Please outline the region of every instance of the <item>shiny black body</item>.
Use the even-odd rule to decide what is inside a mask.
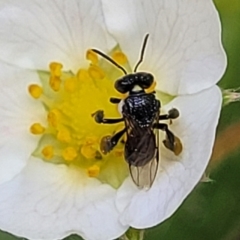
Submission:
[[[138,92],[133,92],[123,101],[124,103],[122,109],[122,113],[124,117],[128,119],[128,118],[135,122],[136,126],[137,125],[141,128],[147,127],[151,127],[154,121],[159,114],[160,110],[160,101],[156,98],[154,93],[145,93],[144,91],[140,91]]]
[[[145,187],[149,188],[152,184],[155,178],[157,172],[159,159],[158,147],[158,138],[156,135],[154,128],[155,124],[158,123],[160,112],[160,101],[156,97],[154,92],[150,93],[146,93],[145,90],[151,86],[153,82],[153,78],[152,74],[143,72],[136,73],[127,75],[116,81],[115,88],[122,93],[129,92],[128,98],[123,99],[122,114],[125,125],[126,133],[127,136],[125,144],[124,155],[125,159],[129,165],[130,174],[135,184],[140,187]]]
[[[127,138],[125,146],[125,153],[124,153],[126,161],[131,165],[138,166],[144,166],[155,157],[158,147],[156,143],[156,137],[153,131],[154,125],[158,120],[158,117],[160,113],[160,101],[156,99],[154,93],[145,93],[143,90],[138,92],[132,92],[123,102],[122,113],[127,131]]]
[[[96,53],[110,62],[122,71],[126,75],[115,81],[115,89],[119,92],[124,94],[128,92],[128,96],[124,99],[115,98],[115,97],[110,98],[110,102],[114,104],[120,104],[122,107],[122,118],[104,118],[104,110],[99,110],[92,114],[92,115],[97,123],[112,124],[122,122],[126,123],[124,129],[109,136],[105,136],[101,139],[100,148],[102,153],[105,154],[109,153],[117,144],[124,134],[126,135],[124,154],[125,159],[129,166],[130,173],[133,181],[139,188],[151,188],[158,170],[159,156],[159,141],[158,130],[160,129],[166,132],[166,139],[162,141],[166,148],[172,151],[177,155],[181,153],[182,147],[180,140],[168,129],[168,125],[164,123],[159,123],[160,120],[170,120],[177,118],[179,114],[178,110],[174,108],[168,111],[168,114],[160,115],[160,100],[156,99],[155,92],[148,93],[146,90],[153,84],[154,78],[152,74],[144,72],[137,72],[137,69],[143,59],[144,52],[149,34],[147,34],[144,39],[142,48],[140,58],[134,69],[134,73],[128,74],[126,70],[111,58],[97,49],[91,49]]]
[[[100,146],[102,153],[105,154],[109,153],[116,145],[125,132],[126,136],[124,155],[126,161],[129,165],[130,174],[135,184],[139,187],[151,187],[156,175],[158,167],[159,157],[158,131],[156,131],[156,124],[158,123],[160,114],[160,101],[156,99],[155,92],[148,93],[144,91],[151,86],[153,82],[153,78],[152,74],[144,72],[144,73],[138,72],[140,73],[129,74],[116,81],[115,87],[119,92],[124,93],[128,92],[130,94],[124,99],[111,98],[110,101],[115,104],[122,102],[122,118],[118,119],[108,119],[104,118],[104,112],[100,110],[93,114],[96,122],[101,123],[113,124],[124,121],[125,125],[124,129],[116,133],[112,136],[107,136],[103,137]]]
[[[144,89],[149,88],[153,82],[153,78],[152,74],[144,72],[137,72],[139,73],[129,74],[120,79],[116,81],[115,88],[120,92],[124,93],[129,92],[129,96],[123,100],[122,113],[125,124],[127,131],[127,138],[125,146],[125,158],[127,162],[131,165],[138,166],[143,166],[153,159],[156,153],[157,149],[155,135],[153,132],[154,123],[157,122],[158,117],[160,113],[160,101],[156,99],[155,94],[153,93],[146,93]],[[139,88],[139,89],[134,91],[134,88]]]
[[[169,110],[168,114],[160,115],[160,100],[156,99],[155,92],[148,93],[144,90],[150,87],[153,82],[153,76],[149,73],[135,73],[127,75],[116,81],[115,88],[122,93],[128,92],[129,94],[125,99],[111,98],[110,101],[115,104],[122,104],[122,118],[114,119],[110,119],[104,118],[104,110],[99,110],[92,115],[97,123],[112,124],[118,123],[123,121],[125,124],[125,128],[111,136],[106,136],[102,138],[100,146],[101,152],[105,154],[109,153],[117,144],[123,135],[126,134],[124,154],[125,159],[129,166],[130,173],[133,180],[136,185],[141,188],[150,188],[156,176],[159,162],[159,143],[158,128],[166,132],[166,138],[163,142],[164,146],[178,155],[181,152],[181,144],[175,141],[177,139],[169,129],[167,124],[159,123],[160,120],[176,119],[179,115],[178,110],[174,108]],[[179,153],[176,152],[179,148]],[[176,146],[180,146],[177,149]]]

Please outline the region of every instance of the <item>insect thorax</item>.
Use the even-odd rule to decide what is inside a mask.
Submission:
[[[127,117],[127,118],[130,117],[137,122],[140,127],[147,127],[151,126],[159,113],[160,106],[160,102],[155,96],[152,92],[148,94],[144,92],[140,92],[142,93],[131,93],[124,101],[123,109],[122,110],[123,115]]]

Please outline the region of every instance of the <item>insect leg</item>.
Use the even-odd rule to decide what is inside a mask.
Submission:
[[[174,151],[174,138],[175,138],[173,133],[168,129],[168,125],[167,124],[157,123],[155,125],[154,123],[154,128],[160,129],[166,132],[166,140],[163,141],[163,142],[165,146],[166,147],[172,151]]]
[[[111,97],[110,100],[111,103],[116,104],[120,103],[121,101],[121,99],[113,97]]]
[[[167,124],[155,123],[153,127],[157,129],[160,129],[166,132],[166,139],[164,140],[163,141],[164,146],[168,149],[174,152],[176,154],[174,155],[179,155],[182,151],[182,145],[180,139],[173,134],[168,128],[168,126]]]
[[[110,119],[104,118],[104,112],[101,110],[99,110],[92,114],[92,117],[94,117],[94,120],[98,123],[109,124],[113,124],[118,123],[123,121],[123,118]]]
[[[120,139],[126,131],[126,128],[124,128],[124,129],[118,132],[112,136],[106,136],[101,139],[100,148],[103,154],[106,154],[112,150],[117,144]]]
[[[179,117],[179,112],[176,108],[172,108],[172,109],[168,111],[168,114],[162,115],[159,116],[159,120],[162,120],[175,119]]]

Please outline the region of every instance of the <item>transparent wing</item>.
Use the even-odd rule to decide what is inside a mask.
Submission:
[[[158,131],[156,131],[156,145],[155,152],[154,156],[149,162],[142,166],[136,166],[129,164],[129,169],[133,182],[140,188],[147,189],[151,188],[152,185],[154,181],[158,170],[159,158],[160,154],[159,153],[159,140]]]
[[[128,114],[125,118],[125,123],[127,130],[127,140],[125,144],[125,159],[129,164],[129,168],[130,174],[134,183],[140,188],[149,189],[152,185],[155,179],[157,173],[159,161],[159,131],[150,127],[140,127],[137,122],[132,119]],[[159,114],[157,116],[154,122],[158,122],[158,118]]]
[[[145,165],[143,166],[138,167],[131,165],[129,165],[130,174],[133,181],[139,188],[147,189],[151,188],[156,176],[158,167],[158,162],[159,162],[156,158],[154,159]]]

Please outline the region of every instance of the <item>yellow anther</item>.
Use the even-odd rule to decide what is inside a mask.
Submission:
[[[94,79],[103,79],[105,76],[105,74],[103,70],[99,67],[95,65],[93,65],[89,67],[88,72],[90,76]]]
[[[51,110],[48,114],[47,118],[49,125],[56,128],[58,124],[61,117],[61,113],[56,109],[52,109],[54,110]]]
[[[87,137],[85,140],[85,144],[87,145],[91,145],[99,143],[98,142],[98,137],[92,136]]]
[[[31,84],[30,86],[29,84],[28,90],[30,94],[33,98],[38,99],[41,95],[43,91],[42,87],[36,84]]]
[[[76,88],[76,79],[74,78],[68,78],[70,79],[66,79],[66,81],[64,83],[64,87],[67,92],[74,92],[74,91]]]
[[[62,129],[58,132],[57,137],[57,138],[59,141],[69,143],[71,141],[71,137],[69,131],[66,129]]]
[[[87,171],[89,177],[97,177],[99,175],[100,171],[100,167],[96,165],[92,165],[94,166],[89,167]]]
[[[63,158],[67,161],[71,161],[75,159],[77,156],[77,152],[75,148],[71,147],[68,147],[64,149],[62,153]]]
[[[49,84],[51,88],[55,91],[59,91],[60,89],[61,83],[61,79],[59,77],[51,76],[49,80]]]
[[[39,134],[43,134],[45,132],[45,128],[39,123],[34,123],[30,128],[30,132],[33,134],[38,135]]]
[[[47,146],[46,146],[42,149],[42,153],[45,159],[49,160],[53,157],[54,151],[53,146],[49,145]]]
[[[117,51],[112,54],[112,58],[119,64],[121,65],[126,64],[128,60],[126,56],[123,52],[119,51]]]
[[[98,62],[98,57],[96,53],[91,50],[88,50],[86,53],[86,59],[91,61],[92,64],[96,65]]]
[[[98,148],[99,143],[98,142],[98,138],[94,136],[92,136],[85,138],[85,139],[81,148],[81,153],[85,158],[90,159],[94,159],[96,157],[96,153]]]
[[[32,122],[32,126],[28,129],[34,134],[42,134],[40,139],[38,145],[34,151],[33,155],[54,164],[58,161],[67,165],[71,164],[75,165],[84,170],[86,176],[93,177],[97,177],[100,181],[107,182],[115,187],[119,186],[128,173],[123,157],[123,151],[120,145],[113,149],[110,155],[104,155],[100,150],[101,139],[108,134],[119,131],[123,127],[116,125],[106,126],[102,128],[98,126],[91,115],[99,109],[103,109],[106,113],[106,116],[119,117],[117,106],[108,105],[109,96],[114,96],[116,93],[112,80],[118,73],[118,69],[114,68],[106,68],[112,72],[103,72],[104,68],[100,68],[97,61],[97,57],[94,52],[88,51],[86,58],[91,61],[89,68],[80,69],[76,75],[69,71],[63,72],[61,64],[55,63],[51,63],[49,73],[43,71],[39,71],[39,75],[42,81],[42,88],[37,85],[33,84],[29,86],[29,93],[35,98],[39,97],[46,111],[46,117],[47,123],[41,127],[40,121]],[[110,161],[111,156],[117,161]],[[107,78],[111,76],[111,79]]]
[[[81,153],[85,158],[90,159],[94,159],[96,155],[96,148],[92,147],[94,146],[90,144],[85,144],[87,145],[83,145],[81,148]]]
[[[124,153],[123,149],[116,149],[114,152],[114,156],[118,157],[122,157],[123,155],[123,151]]]
[[[91,79],[87,70],[80,69],[77,74],[77,79],[81,81],[82,82],[87,81],[87,82],[91,81]]]
[[[62,73],[61,69],[62,70],[63,65],[61,63],[53,62],[49,64],[50,71],[52,76],[59,77],[60,77]]]
[[[156,86],[156,82],[154,81],[151,86],[147,89],[145,89],[146,94],[147,93],[150,93],[154,91]]]

